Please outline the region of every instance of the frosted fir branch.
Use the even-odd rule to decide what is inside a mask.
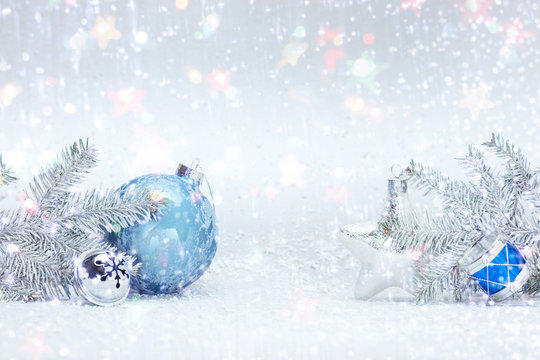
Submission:
[[[533,277],[540,277],[540,241],[536,241],[531,247],[531,253],[529,257],[528,255],[527,261],[528,267]]]
[[[13,174],[10,168],[7,168],[2,159],[2,155],[0,153],[0,186],[4,185],[8,185],[18,180]]]
[[[477,176],[479,189],[485,198],[484,207],[484,215],[490,216],[494,220],[501,224],[511,224],[514,219],[522,213],[517,207],[511,206],[512,202],[512,194],[509,188],[503,190],[504,182],[491,166],[487,164],[484,153],[470,145],[468,153],[464,158],[458,159],[461,165],[468,169],[472,176]]]
[[[526,193],[526,199],[537,209],[535,210],[540,210],[540,191],[538,190],[539,186],[538,184],[539,180],[538,181],[537,176],[536,174],[533,180],[533,185],[531,186],[532,190],[527,192]]]
[[[521,149],[517,147],[509,141],[505,139],[500,135],[492,134],[491,139],[483,144],[486,147],[498,156],[506,161],[506,165],[507,173],[505,177],[505,186],[510,188],[514,194],[513,205],[516,209],[516,212],[519,211],[518,202],[522,194],[525,193],[527,198],[537,209],[540,208],[540,178],[539,180],[540,170],[533,171],[529,162],[523,153]]]
[[[535,170],[533,178],[531,182],[532,184],[529,191],[525,191],[523,197],[524,198],[533,206],[536,211],[540,211],[540,178],[539,180],[540,170]]]
[[[88,141],[79,140],[69,147],[65,148],[60,155],[52,165],[41,170],[29,186],[38,206],[41,211],[49,211],[59,206],[59,200],[69,196],[70,189],[76,184],[81,182],[84,174],[88,173],[97,163],[97,151],[93,147],[89,145]]]
[[[36,300],[33,291],[21,285],[17,284],[9,287],[0,287],[0,301],[7,302],[14,302],[19,301],[28,302]]]
[[[44,250],[44,246],[42,240],[41,229],[41,222],[38,217],[29,215],[21,211],[10,211],[0,211],[0,253],[4,253],[10,249],[10,245],[26,248],[30,250]]]
[[[16,280],[9,272],[8,268],[0,268],[0,301],[30,301],[35,300],[36,293],[38,293],[41,291],[33,289],[27,285],[21,284],[20,280]]]
[[[463,158],[458,158],[459,163],[467,169],[469,169],[471,176],[478,176],[480,190],[482,190],[489,195],[494,191],[497,195],[499,192],[499,183],[500,181],[495,173],[494,169],[489,165],[486,162],[484,153],[472,146],[469,146],[467,155]]]
[[[530,295],[540,295],[540,241],[538,241],[532,245],[532,252],[527,259],[527,265],[530,272],[531,272],[531,276],[521,291]]]
[[[49,222],[44,222],[41,217],[34,215],[30,215],[18,212],[13,212],[10,217],[2,217],[3,221],[10,220],[0,230],[0,254],[8,255],[8,258],[14,255],[21,254],[32,259],[37,259],[46,266],[51,262],[62,268],[69,268],[71,259],[74,255],[79,253],[81,249],[78,245],[82,244],[98,247],[98,242],[91,242],[85,243],[87,238],[78,233],[77,244],[72,244],[69,238],[64,238],[51,229]],[[33,277],[33,272],[27,272],[31,278]],[[24,258],[19,260],[24,261]]]
[[[48,282],[52,279],[62,279],[62,272],[58,265],[50,256],[48,257],[41,254],[26,251],[22,250],[9,254],[10,255],[3,254],[0,259],[0,263],[7,269],[8,269],[15,279],[24,279],[26,283],[30,285],[34,284],[38,285]]]
[[[72,272],[70,268],[66,269],[62,268],[56,253],[50,250],[44,252],[37,252],[22,248],[20,248],[6,253],[0,254],[0,268],[4,269],[3,276],[0,277],[0,292],[8,289],[7,294],[11,294],[7,300],[15,300],[12,295],[14,291],[19,291],[24,298],[28,294],[32,294],[31,299],[27,300],[48,300],[54,298],[61,298],[66,296],[64,285],[72,280]]]
[[[451,258],[446,264],[437,264],[437,267],[432,270],[432,272],[437,272],[437,275],[426,276],[422,275],[418,277],[417,284],[419,290],[415,293],[416,303],[423,304],[434,301],[447,288],[454,282],[454,270],[456,269],[456,265],[451,262],[455,259]],[[445,254],[440,257],[450,257]]]
[[[532,222],[526,220],[522,220],[519,226],[511,226],[501,229],[501,231],[516,247],[522,248],[528,246],[533,246],[536,244],[540,243],[540,226],[536,221]]]
[[[464,276],[460,270],[459,266],[454,268],[454,272],[451,280],[452,280],[451,284],[454,297],[455,301],[460,302],[464,301],[463,300],[463,292],[464,288],[462,280],[466,275]]]
[[[122,197],[117,190],[110,190],[103,192],[93,190],[82,194],[76,194],[72,196],[64,207],[51,213],[54,222],[64,228],[74,227],[80,229],[91,232],[98,232],[102,233],[112,230],[114,226],[119,226],[123,228],[134,225],[136,223],[144,223],[155,217],[160,204],[152,199],[146,191],[131,194]]]
[[[70,226],[64,228],[55,224],[49,225],[49,227],[51,234],[51,239],[56,242],[60,243],[64,251],[71,252],[71,256],[77,256],[81,253],[92,249],[99,248],[101,244],[101,238],[100,234],[88,232],[76,227]],[[54,228],[54,231],[50,228]]]
[[[480,214],[483,210],[483,204],[484,198],[476,189],[461,181],[452,180],[438,171],[411,160],[409,166],[405,171],[410,177],[412,184],[424,191],[425,195],[431,194],[435,194],[441,197],[445,210],[468,215]]]
[[[389,238],[391,245],[391,249],[398,251],[405,249],[414,249],[422,248],[426,251],[438,253],[442,252],[455,246],[461,242],[472,234],[478,234],[479,230],[465,225],[460,217],[445,214],[440,216],[434,217],[426,213],[422,219],[414,215],[407,220],[399,219],[393,223],[387,225],[389,229]]]
[[[45,229],[39,217],[13,212],[10,218],[10,222],[4,225],[0,232],[0,268],[8,272],[12,282],[15,283],[33,293],[35,299],[45,300],[45,294],[55,296],[60,293],[46,284],[59,284],[68,280],[69,266],[65,266],[62,262],[66,254],[61,242],[54,242]],[[0,287],[10,286],[10,282],[0,282]]]
[[[447,289],[452,288],[456,298],[461,298],[461,292],[456,286],[459,282],[459,274],[458,265],[459,261],[467,251],[472,243],[477,240],[472,236],[469,240],[456,245],[442,253],[433,256],[426,267],[417,271],[416,283],[417,289],[415,296],[418,303],[426,303],[434,300]]]
[[[522,290],[523,292],[533,296],[540,294],[540,277],[537,275],[531,277],[524,286]]]
[[[500,135],[492,134],[491,139],[488,141],[482,144],[500,157],[507,160],[507,168],[508,172],[506,180],[509,180],[513,184],[515,189],[522,191],[526,191],[531,189],[532,181],[534,175],[531,169],[531,167],[528,161],[520,149],[514,146],[510,141],[506,140]]]

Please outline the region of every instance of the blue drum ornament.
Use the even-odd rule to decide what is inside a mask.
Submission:
[[[495,301],[501,301],[520,291],[531,275],[524,258],[518,249],[504,239],[497,233],[493,233],[485,236],[472,247],[468,251],[460,261],[460,266],[466,270],[472,278],[476,280],[482,289],[487,293],[489,297]]]
[[[164,203],[156,219],[143,224],[137,224],[108,235],[109,242],[121,251],[136,257],[142,264],[137,275],[132,277],[132,288],[142,294],[162,294],[178,292],[195,281],[207,270],[213,259],[216,252],[216,235],[215,212],[213,203],[199,190],[205,175],[181,164],[174,175],[147,174],[134,179],[120,188],[121,197],[131,191],[138,191],[146,189],[154,200]]]

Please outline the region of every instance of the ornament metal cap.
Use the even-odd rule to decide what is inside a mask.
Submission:
[[[403,179],[399,179],[392,178],[388,179],[388,193],[391,195],[396,195],[404,193],[407,193],[407,180]]]
[[[391,170],[393,177],[388,179],[388,194],[392,196],[401,194],[407,192],[407,180],[404,176],[404,171],[402,167],[398,164],[394,164],[391,168]],[[398,173],[395,173],[397,169]]]
[[[177,176],[193,179],[194,183],[199,186],[202,182],[204,179],[204,174],[201,172],[195,170],[181,163],[180,163],[177,168],[176,173]]]

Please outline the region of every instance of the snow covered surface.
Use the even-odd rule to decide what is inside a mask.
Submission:
[[[128,301],[117,307],[105,308],[67,303],[2,304],[0,315],[0,346],[2,359],[33,359],[58,359],[134,358],[157,359],[314,359],[370,358],[375,359],[535,359],[540,349],[540,312],[536,303],[527,300],[488,307],[482,299],[472,304],[437,304],[418,306],[405,296],[394,296],[391,301],[387,293],[376,300],[362,302],[351,298],[355,272],[342,267],[331,274],[318,271],[325,258],[345,264],[354,260],[336,248],[333,255],[325,256],[305,241],[301,246],[281,256],[268,249],[255,266],[247,261],[238,263],[225,254],[226,246],[222,248],[214,265],[206,275],[179,296],[149,297],[132,296]],[[300,266],[290,259],[299,256],[302,251],[307,266]]]
[[[172,359],[249,359],[260,358],[283,359],[342,359],[346,358],[401,359],[405,358],[428,359],[535,359],[540,350],[539,327],[540,316],[537,307],[519,306],[488,308],[481,306],[453,305],[434,305],[418,307],[408,303],[392,302],[360,302],[326,295],[321,298],[310,316],[295,316],[295,298],[255,288],[245,294],[260,301],[249,303],[231,289],[222,288],[212,294],[196,292],[187,297],[170,299],[146,299],[128,302],[117,308],[82,307],[70,304],[53,305],[47,304],[11,304],[3,308],[1,334],[2,358],[31,359],[32,350],[41,349],[41,359],[55,359],[63,357],[72,359],[121,358]],[[292,307],[291,314],[284,310]],[[43,341],[41,346],[34,341]]]
[[[427,359],[535,359],[540,349],[540,313],[537,306],[527,304],[491,307],[479,305],[432,305],[419,307],[406,301],[400,302],[379,301],[359,302],[335,293],[325,294],[295,293],[284,289],[266,277],[262,283],[248,287],[231,281],[202,281],[181,297],[131,299],[119,307],[103,308],[70,304],[3,304],[0,326],[2,358],[30,359],[33,352],[39,352],[42,359],[68,358],[75,359],[117,358],[176,359],[248,359],[261,358],[284,359],[341,359],[348,358],[399,359],[404,358]]]

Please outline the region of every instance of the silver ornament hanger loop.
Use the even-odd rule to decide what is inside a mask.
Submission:
[[[214,209],[215,212],[215,205],[212,188],[211,187],[209,182],[206,176],[204,177],[204,181],[206,184],[206,188],[207,186],[210,197],[213,209]],[[199,165],[199,161],[200,160],[196,159],[197,162],[196,169],[203,173],[205,173],[202,167],[202,166]]]
[[[399,164],[396,163],[392,165],[390,170],[393,176],[397,179],[399,179],[403,177],[405,171],[404,171],[403,167]]]
[[[404,175],[405,173],[404,169],[398,164],[393,164],[390,170],[393,176],[388,179],[388,194],[392,197],[398,196],[400,194],[407,192],[407,180]]]
[[[194,170],[200,169],[201,172],[202,172],[202,168],[201,170],[200,167],[200,160],[199,158],[195,158],[191,163],[189,167],[192,169],[196,169]]]

